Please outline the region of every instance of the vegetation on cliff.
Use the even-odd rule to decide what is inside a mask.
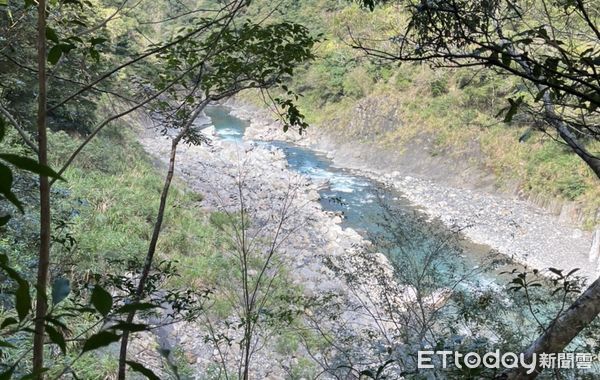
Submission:
[[[299,102],[309,121],[341,142],[356,141],[390,151],[391,160],[394,153],[410,151],[415,140],[433,157],[445,156],[449,162],[469,160],[472,166],[495,174],[497,186],[504,191],[535,199],[544,204],[556,199],[576,202],[583,211],[582,222],[589,228],[596,223],[596,211],[600,206],[600,191],[596,177],[587,165],[552,135],[539,130],[539,118],[522,110],[513,117],[510,123],[502,121],[510,104],[508,100],[524,96],[530,99],[534,97],[518,77],[481,67],[452,68],[452,63],[434,67],[426,61],[400,63],[384,56],[365,55],[363,49],[357,48],[357,41],[362,38],[362,45],[389,46],[393,53],[393,36],[399,36],[408,16],[407,5],[386,1],[369,13],[357,2],[311,0],[302,2],[286,1],[281,17],[290,17],[325,35],[316,48],[317,60],[303,67],[294,78],[291,87],[304,94]],[[541,2],[527,5],[538,10],[527,12],[526,17],[544,17]],[[587,143],[591,152],[600,150],[597,140],[590,139]],[[582,37],[579,42],[582,52],[589,43]],[[268,8],[265,2],[261,13],[259,1],[256,13],[264,14]],[[573,17],[568,22],[582,24],[584,20]],[[556,27],[564,22],[556,12]]]

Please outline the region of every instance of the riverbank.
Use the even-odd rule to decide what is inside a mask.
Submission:
[[[368,147],[360,143],[338,146],[330,137],[320,134],[318,130],[312,129],[302,136],[292,132],[284,133],[279,123],[266,111],[237,101],[231,101],[227,105],[235,116],[250,122],[245,138],[255,140],[283,140],[326,153],[337,166],[355,170],[366,176],[393,186],[403,193],[414,205],[422,209],[431,217],[440,219],[446,226],[461,229],[466,237],[476,243],[485,245],[524,265],[542,270],[552,267],[568,270],[580,267],[580,274],[591,280],[598,276],[598,244],[593,244],[592,233],[570,225],[562,218],[527,202],[493,193],[493,186],[469,186],[468,175],[476,176],[479,183],[494,182],[478,170],[462,171],[460,177],[453,175],[452,170],[445,173],[438,169],[433,178],[420,178],[416,175],[429,167],[426,153],[414,148],[413,164],[400,167],[390,167],[379,154],[380,161],[373,165],[373,156],[378,157],[378,152],[370,153]]]
[[[317,304],[301,313],[305,323],[319,320],[317,328],[332,331],[337,338],[343,338],[350,343],[353,354],[362,359],[368,358],[373,347],[373,332],[382,328],[382,321],[374,319],[367,309],[380,310],[391,306],[400,308],[406,296],[412,296],[394,281],[392,270],[385,256],[377,253],[369,253],[366,247],[369,243],[353,230],[340,227],[341,219],[323,210],[320,204],[318,191],[320,184],[311,182],[307,177],[290,171],[281,150],[260,146],[256,143],[221,140],[210,126],[201,130],[212,141],[210,145],[192,146],[183,144],[179,147],[177,157],[177,176],[193,191],[203,195],[202,206],[209,212],[239,213],[242,198],[253,227],[248,232],[259,242],[276,241],[277,220],[285,213],[280,235],[286,237],[277,241],[277,260],[283,264],[281,270],[286,273],[290,288],[299,286],[304,297],[313,301],[318,300]],[[184,351],[186,359],[193,373],[203,373],[222,362],[221,352],[215,348],[213,342],[206,340],[207,327],[195,322],[178,323],[167,330],[157,333],[166,346],[177,347]],[[291,368],[299,356],[277,353],[277,342],[262,343],[266,348],[257,354],[252,371],[256,378],[284,378],[283,367]],[[169,157],[170,139],[150,130],[145,130],[138,139],[143,146],[162,166]],[[239,323],[234,317],[214,324],[221,333],[235,338],[236,343],[229,346],[228,365],[240,359],[237,341],[243,339],[233,327]],[[326,362],[339,355],[334,346],[317,354]],[[439,302],[438,296],[433,294],[431,302]],[[301,352],[300,357],[309,357],[309,352]]]

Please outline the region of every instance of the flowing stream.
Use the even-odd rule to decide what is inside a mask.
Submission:
[[[285,154],[289,168],[307,176],[316,183],[324,183],[319,192],[321,204],[324,210],[333,212],[343,217],[342,226],[352,228],[366,238],[382,233],[381,220],[385,205],[389,205],[396,209],[400,209],[418,214],[419,210],[410,204],[399,191],[391,189],[383,184],[349,170],[333,166],[333,162],[323,154],[309,149],[281,141],[255,142],[260,145],[281,149]],[[225,107],[216,106],[206,109],[206,115],[210,118],[216,134],[221,140],[236,141],[241,141],[248,123],[233,116]],[[462,245],[462,251],[460,257],[463,263],[447,270],[455,270],[460,267],[462,271],[478,268],[486,258],[489,251],[488,247],[478,245],[464,241]],[[506,277],[499,278],[499,271],[515,268],[517,264],[512,264],[490,272],[478,273],[476,277],[479,286],[492,284],[506,281]],[[436,224],[434,228],[443,229],[443,226]],[[388,257],[393,261],[394,257]]]

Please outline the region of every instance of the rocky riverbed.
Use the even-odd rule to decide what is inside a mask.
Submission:
[[[418,177],[401,167],[388,167],[382,170],[381,165],[368,165],[368,153],[358,147],[349,152],[341,149],[330,139],[313,130],[302,136],[296,133],[283,133],[281,126],[267,111],[242,103],[233,101],[228,104],[235,116],[251,122],[245,137],[254,140],[283,140],[324,152],[340,167],[357,170],[362,174],[396,187],[416,206],[420,208],[433,218],[437,218],[448,226],[461,228],[465,236],[476,243],[485,245],[525,265],[542,270],[552,267],[568,270],[580,267],[580,274],[589,279],[595,279],[598,275],[600,228],[594,234],[560,221],[557,216],[527,202],[472,188],[466,183],[462,186],[451,185]]]
[[[382,302],[398,302],[398,307],[411,293],[397,286],[390,266],[385,256],[367,251],[369,243],[353,230],[339,226],[342,219],[323,210],[318,200],[318,189],[321,184],[313,183],[306,177],[288,170],[283,153],[279,150],[262,147],[250,142],[240,143],[219,140],[209,127],[201,131],[213,141],[210,145],[196,146],[181,144],[177,154],[177,175],[190,189],[203,195],[203,207],[210,211],[239,213],[242,204],[253,225],[248,231],[261,255],[268,254],[271,241],[277,246],[276,257],[291,286],[299,287],[304,297],[319,301],[301,314],[308,326],[317,321],[320,329],[331,329],[337,336],[349,343],[348,350],[357,350],[356,355],[365,361],[373,341],[372,331],[381,329],[384,322],[374,320],[368,309],[382,309]],[[218,367],[223,358],[223,348],[207,340],[207,326],[201,323],[187,322],[175,324],[157,331],[161,346],[176,347],[183,352],[188,365],[195,374],[205,374],[209,369]],[[286,372],[299,363],[297,355],[283,355],[275,350],[276,341],[261,342],[263,349],[256,351],[252,366],[253,378],[276,379],[287,378]],[[165,164],[169,158],[170,137],[151,130],[144,130],[139,139],[146,150],[161,163]],[[234,344],[227,345],[225,357],[228,365],[235,366],[240,357],[238,345],[242,338],[233,328],[240,320],[233,317],[217,322],[211,326],[234,339]],[[146,363],[161,362],[157,358],[144,357],[156,343],[152,337],[145,335],[134,342],[141,360]],[[334,363],[339,354],[333,346],[316,354],[315,363]],[[269,267],[267,272],[273,273],[277,267]],[[310,357],[305,350],[301,356]]]
[[[589,265],[588,252],[599,249],[600,241],[597,234],[593,245],[591,233],[562,223],[556,216],[522,201],[424,179],[393,168],[381,169],[365,166],[365,161],[337,149],[330,139],[282,132],[280,125],[262,110],[235,103],[231,113],[250,122],[243,143],[219,140],[211,127],[198,126],[212,141],[211,145],[196,146],[180,145],[177,158],[177,175],[190,189],[203,195],[202,206],[208,210],[235,213],[240,211],[241,201],[253,224],[248,233],[257,239],[258,245],[272,241],[277,241],[277,263],[290,287],[301,289],[303,296],[320,300],[299,313],[304,327],[327,330],[338,340],[315,354],[300,346],[294,354],[280,352],[275,334],[263,334],[261,348],[255,354],[251,368],[253,378],[286,379],[310,357],[313,367],[330,368],[348,361],[347,354],[359,359],[358,368],[366,368],[377,361],[374,347],[390,338],[386,334],[399,331],[397,325],[386,326],[385,316],[371,314],[391,307],[400,310],[415,301],[414,290],[397,286],[391,266],[385,256],[369,251],[369,242],[351,229],[342,227],[340,217],[322,209],[319,199],[319,190],[323,185],[290,170],[282,150],[255,143],[251,140],[283,140],[326,152],[338,166],[352,169],[381,183],[396,187],[411,202],[432,218],[436,218],[449,227],[461,228],[465,236],[474,242],[486,245],[520,262],[536,268],[582,268],[582,272],[588,279],[596,275],[596,263]],[[235,327],[241,320],[232,315],[212,324],[217,333],[230,338],[234,342],[223,347],[207,338],[207,324],[202,321],[176,323],[156,330],[154,334],[139,335],[133,342],[134,359],[148,364],[160,374],[168,368],[156,349],[179,352],[193,378],[199,378],[217,369],[224,360],[232,369],[239,362],[241,335]],[[147,128],[140,136],[140,142],[151,155],[164,165],[168,157],[170,138]],[[444,302],[445,294],[439,293],[424,302],[434,308]],[[286,238],[277,237],[279,229]],[[343,341],[343,349],[335,345]],[[277,221],[285,219],[279,228]]]

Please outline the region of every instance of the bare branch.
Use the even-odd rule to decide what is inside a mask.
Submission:
[[[11,115],[9,111],[0,104],[0,111],[8,120],[15,128],[21,137],[28,147],[32,149],[36,154],[39,153],[37,145],[33,142],[17,120]]]

